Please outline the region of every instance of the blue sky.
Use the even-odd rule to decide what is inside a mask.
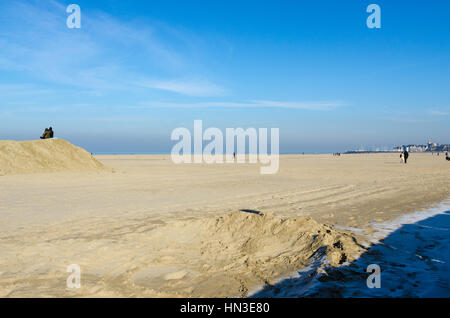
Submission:
[[[0,139],[36,139],[49,124],[54,127],[57,136],[69,140],[94,152],[169,152],[174,143],[169,136],[175,127],[192,128],[194,119],[203,119],[203,127],[280,127],[280,152],[331,152],[358,149],[389,148],[398,144],[436,142],[450,143],[450,1],[251,1],[187,1],[12,1],[0,0]],[[381,6],[382,29],[368,29],[366,8],[371,2]],[[71,2],[81,6],[81,29],[68,29],[66,8]]]

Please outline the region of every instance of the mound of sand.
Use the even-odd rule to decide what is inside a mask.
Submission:
[[[256,287],[274,283],[280,278],[290,274],[308,265],[314,260],[326,256],[331,266],[338,266],[347,261],[353,260],[361,252],[361,247],[350,234],[319,223],[310,218],[282,218],[273,214],[262,215],[237,212],[222,217],[180,221],[163,226],[151,232],[149,238],[153,243],[153,247],[159,251],[154,254],[160,256],[155,261],[147,263],[144,269],[136,272],[130,279],[135,285],[152,290],[159,295],[199,297],[210,296],[214,297],[245,296]]]
[[[234,212],[222,216],[180,220],[163,224],[146,219],[110,218],[100,223],[98,219],[80,223],[72,221],[51,225],[51,231],[41,229],[27,233],[26,237],[17,233],[8,233],[7,240],[2,241],[4,257],[0,258],[0,297],[33,296],[46,297],[50,296],[123,297],[240,297],[245,296],[263,286],[271,285],[316,261],[324,261],[325,255],[332,265],[339,265],[347,260],[352,261],[362,250],[354,237],[347,232],[317,222],[310,218],[283,218],[271,213],[262,215]],[[78,264],[82,269],[82,286],[71,294],[66,290],[67,264]],[[10,262],[19,251],[22,259],[28,259],[28,262]]]
[[[104,169],[106,168],[89,153],[83,149],[74,145],[67,141],[60,139],[48,139],[46,140],[22,141],[0,141],[0,175],[39,173],[70,171],[84,171]]]

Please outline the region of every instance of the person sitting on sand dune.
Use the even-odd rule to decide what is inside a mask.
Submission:
[[[43,139],[49,139],[53,138],[54,134],[52,127],[48,128],[46,128],[43,134],[40,138]]]
[[[41,139],[46,139],[46,138],[48,135],[48,128],[45,128],[44,132],[40,138]]]

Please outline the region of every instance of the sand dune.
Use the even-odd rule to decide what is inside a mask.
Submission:
[[[39,173],[69,171],[81,171],[103,169],[103,165],[87,152],[83,149],[75,146],[69,142],[61,139],[49,139],[45,140],[23,141],[0,141],[0,175]]]

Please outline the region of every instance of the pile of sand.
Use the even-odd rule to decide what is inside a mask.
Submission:
[[[106,168],[89,153],[83,149],[74,145],[67,141],[60,139],[48,139],[46,140],[24,141],[0,141],[0,175],[39,173],[70,171],[82,171],[104,169]]]
[[[0,297],[34,296],[141,297],[243,297],[267,284],[274,285],[280,278],[287,277],[316,260],[320,261],[327,257],[331,265],[337,266],[346,261],[352,261],[362,250],[353,236],[349,233],[317,222],[310,218],[283,218],[273,214],[262,215],[239,212],[232,212],[222,216],[183,220],[162,224],[153,222],[149,219],[111,218],[102,222],[95,219],[80,223],[73,221],[52,225],[51,230],[40,229],[27,233],[26,237],[17,232],[5,234],[0,262]],[[82,272],[82,284],[80,289],[70,291],[66,290],[67,268],[68,264],[79,264]],[[17,258],[18,249],[20,253],[20,261],[10,261]]]
[[[130,279],[137,286],[152,290],[159,296],[219,297],[244,296],[259,286],[276,283],[280,279],[310,264],[313,260],[326,256],[331,266],[338,266],[357,257],[362,249],[353,236],[344,231],[337,230],[328,225],[320,224],[310,218],[284,218],[271,214],[257,214],[237,212],[220,217],[174,222],[153,231],[146,237],[153,242],[154,255],[161,255],[154,260],[146,263],[145,269],[135,272]]]

